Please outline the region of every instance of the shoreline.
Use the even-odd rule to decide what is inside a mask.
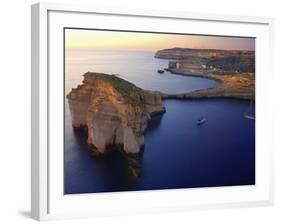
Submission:
[[[255,76],[248,73],[234,74],[233,75],[229,74],[209,74],[189,72],[184,71],[176,69],[165,69],[172,74],[177,75],[197,77],[205,78],[214,80],[218,82],[217,86],[205,89],[197,90],[189,92],[174,94],[168,94],[161,92],[159,92],[163,100],[164,99],[178,99],[182,100],[193,99],[217,99],[221,98],[230,99],[251,100],[255,100]]]

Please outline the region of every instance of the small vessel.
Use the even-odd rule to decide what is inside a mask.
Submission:
[[[254,121],[255,121],[255,103],[254,99],[250,99],[249,106],[246,110],[244,114],[244,118],[247,119]]]
[[[252,120],[255,120],[255,117],[253,116],[248,115],[244,115],[244,118]]]
[[[252,113],[252,106],[253,108],[252,104],[252,100],[251,99],[249,107],[245,113],[244,116],[245,119],[254,120],[255,120],[255,116],[253,111]]]
[[[163,74],[164,72],[164,70],[159,70],[157,71],[159,74]]]
[[[197,125],[201,125],[205,123],[206,121],[206,119],[204,118],[199,119],[197,121]]]

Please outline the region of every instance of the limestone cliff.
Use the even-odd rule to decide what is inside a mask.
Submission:
[[[144,134],[149,120],[153,115],[166,112],[163,105],[160,94],[156,92],[142,90],[131,83],[113,75],[98,73],[86,72],[84,76],[83,84],[71,90],[67,97],[72,118],[72,126],[77,129],[85,127],[88,133],[88,144],[95,153],[99,154],[103,154],[111,150],[117,149],[128,155],[130,154],[135,155],[139,153],[144,144]]]
[[[154,56],[157,58],[171,59],[168,64],[168,68],[163,68],[172,74],[187,76],[202,77],[212,79],[218,81],[218,85],[211,88],[176,94],[171,94],[161,93],[162,99],[188,99],[211,98],[230,98],[251,100],[255,100],[255,51],[229,50],[201,49],[179,48],[171,48],[157,51]]]
[[[224,72],[242,72],[255,73],[255,51],[231,50],[202,49],[178,48],[172,48],[160,50],[155,53],[155,57],[158,58],[175,60],[179,60],[179,66],[190,67],[198,66],[202,69],[203,68],[206,70],[211,70],[215,69]]]

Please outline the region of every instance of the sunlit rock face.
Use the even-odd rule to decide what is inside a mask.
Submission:
[[[184,69],[195,70],[202,69],[207,72],[211,72],[215,69],[225,72],[244,72],[255,73],[255,51],[231,50],[202,49],[178,48],[172,48],[160,50],[155,53],[155,58],[169,59],[174,60],[178,60],[179,67],[177,69]],[[175,61],[171,61],[169,65],[169,69],[175,69]]]
[[[138,154],[144,145],[144,134],[150,118],[154,115],[164,113],[165,109],[160,94],[156,92],[143,90],[124,80],[113,75],[94,73],[87,72],[84,76],[83,84],[72,90],[67,96],[72,119],[72,124],[75,129],[83,128],[87,128],[88,136],[88,144],[96,154],[103,154],[116,149],[120,150],[126,154]]]

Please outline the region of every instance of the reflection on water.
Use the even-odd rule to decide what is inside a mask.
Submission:
[[[75,50],[66,50],[65,73],[66,71],[66,94],[71,90],[71,88],[82,82],[83,78],[82,75],[88,71],[99,72],[111,74],[117,74],[122,78],[127,80],[144,89],[153,90],[158,90],[167,93],[180,93],[199,89],[203,89],[215,86],[217,82],[213,80],[194,77],[187,77],[170,74],[168,71],[163,74],[158,74],[156,70],[161,69],[168,68],[168,60],[158,59],[154,58],[154,52],[129,52],[115,51],[113,52],[107,51]]]
[[[145,145],[144,152],[141,158],[142,174],[137,180],[129,173],[127,161],[118,153],[114,153],[109,156],[94,157],[87,146],[87,132],[73,131],[71,123],[71,119],[67,101],[65,101],[65,146],[64,150],[65,194],[124,191],[201,187],[243,185],[255,184],[255,122],[244,118],[245,112],[249,106],[249,101],[219,99],[213,100],[165,100],[166,113],[161,116],[156,116],[150,122],[145,137]],[[200,79],[194,82],[188,77],[176,76],[167,74],[161,75],[157,74],[157,65],[161,68],[166,67],[167,61],[158,59],[154,62],[153,55],[147,52],[129,56],[123,53],[118,53],[111,55],[103,53],[94,56],[88,52],[87,54],[68,57],[66,64],[66,92],[81,81],[81,74],[88,70],[117,73],[128,75],[127,79],[146,89],[161,88],[166,91],[176,92],[180,89],[185,91],[217,84],[210,80]],[[199,127],[196,122],[199,117],[205,117],[207,122]],[[107,57],[114,57],[116,61],[109,62]],[[82,58],[88,54],[86,61]],[[123,60],[131,62],[126,64]]]
[[[161,115],[152,116],[154,117],[149,121],[148,126],[146,132],[146,133],[151,132],[155,129],[156,129],[161,125],[161,121],[163,116],[163,114],[159,114]]]

